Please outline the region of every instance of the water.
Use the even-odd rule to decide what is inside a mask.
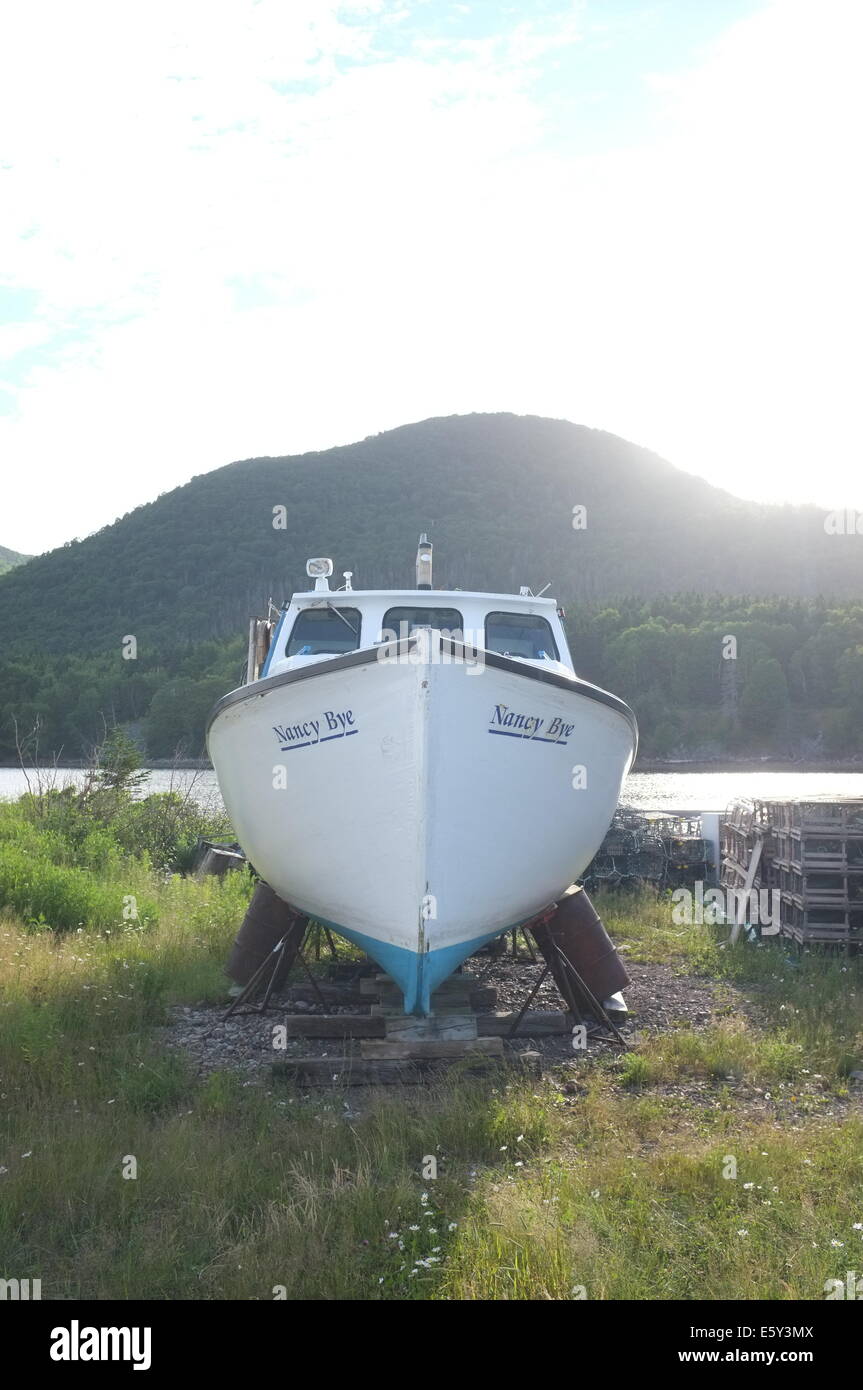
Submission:
[[[140,795],[174,790],[182,794],[188,793],[201,805],[223,808],[215,774],[212,770],[187,770],[150,769],[146,783],[142,784]],[[0,768],[0,800],[17,798],[28,791],[27,779],[19,768]],[[59,789],[66,785],[81,785],[86,777],[84,769],[59,768],[41,776]],[[35,791],[36,781],[32,772],[28,776]]]
[[[766,799],[789,797],[803,799],[815,796],[853,796],[863,798],[863,772],[777,772],[718,771],[681,773],[675,772],[637,773],[626,778],[621,799],[623,803],[645,810],[722,811],[736,797]]]
[[[851,795],[863,798],[863,772],[783,772],[718,771],[714,772],[668,772],[636,773],[627,778],[622,795],[623,803],[644,810],[669,810],[692,811],[723,810],[732,799],[742,796],[768,799],[789,796],[803,799],[818,795]],[[222,808],[214,771],[150,770],[145,792],[173,791],[188,792],[202,805]],[[26,780],[19,768],[0,768],[0,799],[16,798],[27,790]],[[57,769],[56,784],[81,783],[85,775],[81,769]]]

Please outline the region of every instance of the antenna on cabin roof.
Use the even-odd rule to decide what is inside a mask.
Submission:
[[[419,539],[416,561],[416,589],[428,590],[432,588],[432,545],[428,540],[427,533],[422,533]]]

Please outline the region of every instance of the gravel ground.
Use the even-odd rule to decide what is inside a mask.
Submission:
[[[630,1012],[624,1022],[618,1024],[621,1034],[631,1043],[637,1035],[684,1027],[704,1028],[728,1010],[731,1000],[725,987],[702,978],[676,974],[670,967],[660,964],[639,964],[626,960],[626,968],[632,982],[623,992]],[[542,971],[542,964],[504,958],[475,969],[479,982],[498,989],[498,1009],[519,1009]],[[542,1053],[544,1061],[551,1063],[575,1061],[569,1037],[558,1035],[530,1040],[529,1045]],[[562,1005],[555,983],[548,977],[531,1004],[531,1009],[546,1010],[560,1009]],[[618,1050],[615,1044],[592,1038],[588,1053]]]
[[[267,1076],[274,1058],[340,1056],[359,1052],[359,1043],[340,1039],[288,1038],[285,1050],[273,1051],[274,1030],[288,1014],[368,1014],[369,1006],[358,1002],[340,1005],[328,1000],[324,1005],[294,997],[297,988],[272,997],[268,1014],[239,1012],[224,1022],[228,1003],[171,1009],[170,1024],[159,1032],[164,1045],[190,1054],[202,1074],[225,1068],[235,1068],[255,1080],[263,1070]],[[706,980],[676,974],[666,965],[626,964],[633,983],[624,991],[631,1013],[620,1030],[629,1041],[637,1034],[683,1027],[703,1028],[729,1008],[729,991]],[[521,1009],[543,966],[526,960],[498,959],[479,956],[471,964],[469,975],[479,985],[497,989],[497,1009]],[[574,1057],[568,1034],[533,1038],[525,1028],[508,1046],[516,1053],[528,1049],[539,1051],[548,1064],[584,1061]],[[547,978],[531,1004],[531,1010],[561,1010],[562,1002],[553,981]],[[610,1049],[615,1045],[591,1039],[589,1053]]]
[[[268,1076],[272,1061],[294,1057],[340,1057],[350,1052],[359,1053],[359,1044],[340,1039],[288,1038],[284,1049],[274,1050],[274,1031],[289,1014],[369,1014],[368,1006],[322,1006],[273,996],[266,1014],[239,1011],[227,1020],[223,1018],[230,1003],[169,1009],[170,1025],[158,1031],[165,1046],[190,1054],[202,1075],[221,1069],[236,1069],[256,1079],[262,1071]]]
[[[288,1039],[284,1050],[273,1050],[273,1030],[290,1014],[369,1014],[369,1005],[360,1001],[338,1004],[333,999],[322,1004],[296,996],[305,989],[301,984],[274,997],[268,1014],[238,1013],[224,1021],[227,1004],[174,1008],[160,1035],[164,1045],[189,1055],[202,1076],[224,1068],[240,1072],[246,1085],[271,1085],[273,1060],[309,1056],[338,1058],[359,1051],[360,1043],[339,1039]],[[680,1129],[700,1130],[705,1111],[730,1110],[754,1122],[766,1121],[784,1129],[837,1122],[850,1113],[863,1112],[863,1082],[851,1080],[848,1095],[837,1096],[815,1071],[793,1082],[780,1082],[772,1088],[737,1079],[688,1078],[653,1085],[644,1093],[664,1104]],[[752,1002],[726,983],[676,972],[669,965],[625,962],[631,981],[624,993],[631,1014],[619,1027],[626,1040],[680,1029],[701,1030],[731,1015],[744,1016],[757,1023],[757,1010]],[[540,1052],[544,1068],[551,1068],[565,1104],[576,1104],[587,1080],[583,1069],[603,1055],[620,1054],[615,1044],[593,1037],[586,1052],[573,1053],[569,1034],[532,1038],[525,1032],[505,1045],[514,1053],[530,1049]],[[497,1009],[520,1009],[543,967],[524,959],[477,957],[470,964],[469,974],[479,986],[493,986],[498,993]],[[545,982],[531,1004],[532,1010],[560,1010],[562,1002],[551,979]],[[360,1113],[362,1087],[353,1089],[349,1114]]]

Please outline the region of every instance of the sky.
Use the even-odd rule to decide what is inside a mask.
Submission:
[[[861,193],[863,3],[858,0],[480,0],[125,0],[0,0],[0,544],[34,554],[88,534],[162,492],[235,459],[323,449],[429,416],[501,410],[566,418],[625,436],[740,496],[863,508]]]

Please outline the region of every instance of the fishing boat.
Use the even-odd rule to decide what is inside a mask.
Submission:
[[[576,676],[557,602],[523,587],[518,595],[433,589],[431,543],[422,535],[416,559],[416,587],[400,590],[354,590],[349,570],[338,590],[330,587],[332,560],[312,558],[305,567],[314,587],[293,595],[276,622],[252,620],[246,683],[218,701],[208,720],[208,748],[238,841],[261,877],[285,901],[364,949],[403,990],[405,1013],[428,1014],[435,989],[475,950],[557,902],[595,856],[612,817],[638,742],[635,716],[622,699]]]

